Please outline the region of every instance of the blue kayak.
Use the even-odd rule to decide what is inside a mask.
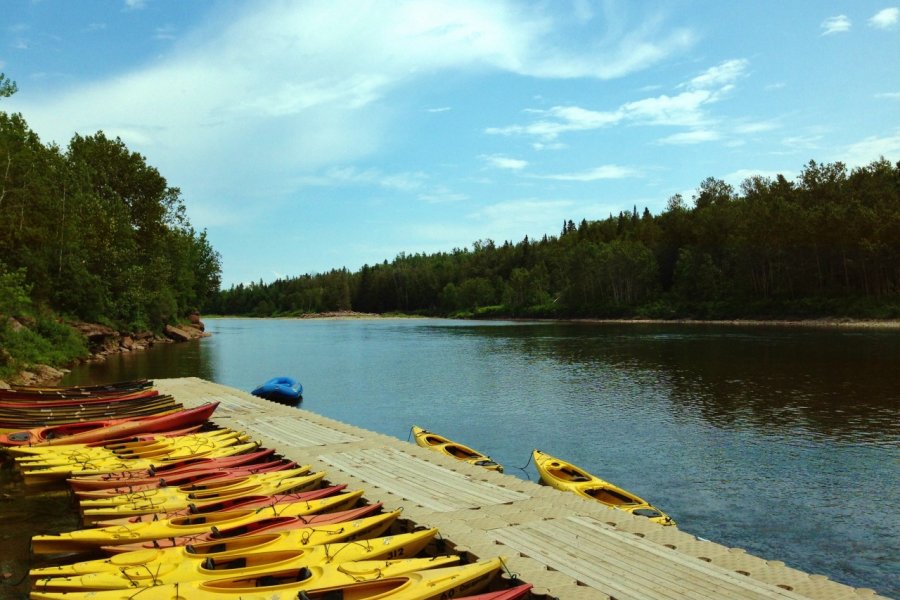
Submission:
[[[286,404],[295,404],[302,400],[302,396],[303,388],[300,382],[288,377],[276,377],[256,388],[251,393],[255,396]]]

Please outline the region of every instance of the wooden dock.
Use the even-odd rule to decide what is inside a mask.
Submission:
[[[534,595],[563,600],[677,600],[681,599],[814,600],[881,599],[872,589],[851,587],[793,569],[780,562],[755,557],[738,548],[728,548],[570,494],[463,463],[411,443],[332,420],[304,410],[269,402],[238,390],[196,378],[156,380],[156,387],[190,407],[214,400],[222,402],[212,419],[219,425],[245,431],[290,459],[326,471],[329,482],[347,484],[350,489],[363,489],[368,502],[383,502],[387,509],[402,508],[404,520],[411,525],[437,528],[455,552],[481,558],[504,556],[510,572],[535,586]]]

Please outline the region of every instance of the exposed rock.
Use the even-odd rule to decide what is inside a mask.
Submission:
[[[6,381],[0,380],[0,389],[11,389],[11,387]]]
[[[120,344],[123,349],[130,351],[134,349],[135,343],[133,338],[129,335],[122,336]]]
[[[22,323],[13,317],[9,317],[7,320],[7,323],[11,330],[17,332],[27,328]]]
[[[110,327],[104,325],[91,323],[78,322],[71,324],[85,336],[88,342],[89,351],[95,355],[112,353],[119,351],[121,334]]]
[[[164,329],[164,334],[171,339],[180,342],[189,341],[195,337],[188,330],[170,325],[166,325]]]

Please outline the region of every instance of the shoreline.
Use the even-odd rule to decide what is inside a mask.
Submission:
[[[818,328],[831,329],[900,330],[900,319],[893,320],[887,319],[821,318],[799,319],[712,319],[708,320],[687,318],[669,319],[633,318],[555,318],[551,319],[512,317],[500,317],[489,319],[460,319],[453,317],[436,317],[416,315],[365,313],[350,311],[334,311],[325,313],[310,313],[298,316],[259,317],[239,315],[225,315],[205,316],[204,319],[221,319],[225,318],[246,319],[281,319],[304,320],[308,319],[329,320],[358,320],[371,319],[375,320],[396,319],[440,319],[478,321],[505,321],[547,323],[629,324],[678,325],[701,326],[756,326]]]

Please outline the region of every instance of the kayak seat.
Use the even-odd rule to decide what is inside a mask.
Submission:
[[[216,560],[211,556],[205,559],[202,564],[202,568],[206,570],[221,570],[238,569],[246,567],[247,562],[246,557],[240,557],[233,560]]]
[[[296,574],[293,576],[286,574],[282,576],[276,575],[266,575],[256,579],[256,587],[269,587],[283,584],[303,581],[311,577],[312,573],[308,568],[304,567],[296,570]]]

